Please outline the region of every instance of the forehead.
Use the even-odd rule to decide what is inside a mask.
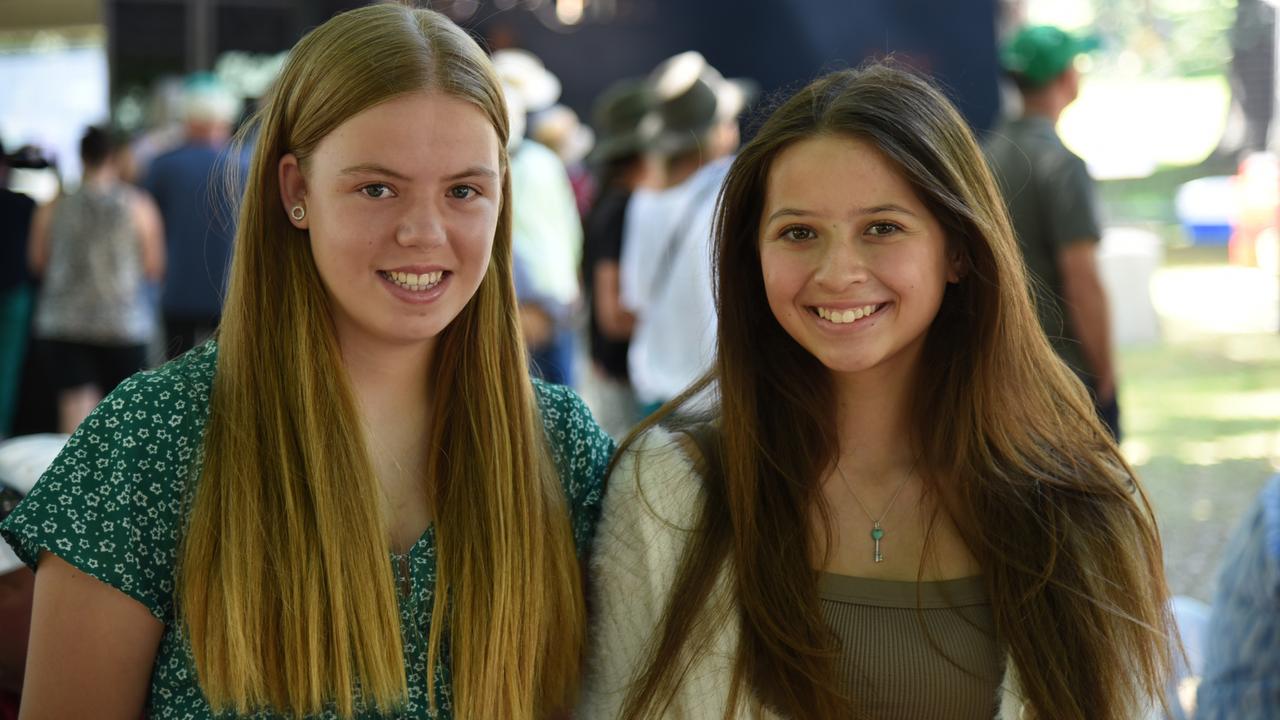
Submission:
[[[352,164],[377,163],[411,174],[421,171],[456,169],[456,165],[485,164],[497,171],[499,143],[497,132],[486,114],[476,105],[466,100],[436,92],[415,92],[399,96],[364,110],[346,120],[322,139],[311,158],[312,169],[318,172],[333,171]]]
[[[916,206],[921,205],[914,189],[896,164],[873,144],[858,137],[823,134],[797,141],[778,153],[770,167],[767,179],[765,205],[809,201],[842,205],[853,202],[861,206],[868,202],[875,204],[892,199],[897,205],[909,200]]]

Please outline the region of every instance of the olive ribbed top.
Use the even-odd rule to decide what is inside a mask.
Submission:
[[[875,580],[822,573],[819,586],[823,615],[842,645],[836,670],[848,693],[867,717],[884,720],[992,720],[997,714],[997,690],[1003,673],[1003,656],[995,642],[992,612],[981,576],[938,582],[906,582]]]

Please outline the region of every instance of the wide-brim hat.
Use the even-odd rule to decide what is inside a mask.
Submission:
[[[0,443],[0,485],[13,490],[24,496],[30,493],[38,480],[64,446],[68,438],[66,434],[38,434],[9,439]],[[5,541],[0,540],[0,576],[25,566]]]
[[[581,123],[576,113],[570,107],[558,104],[532,116],[530,138],[554,150],[568,166],[581,161],[591,150],[595,141],[595,135],[592,129]]]
[[[638,154],[646,149],[645,139],[640,131],[640,124],[647,114],[656,107],[656,98],[645,79],[631,78],[616,82],[607,88],[595,101],[592,111],[592,124],[596,132],[596,143],[587,159],[593,163],[606,163],[616,159]]]
[[[640,123],[640,130],[648,149],[662,153],[681,152],[698,146],[707,132],[721,122],[736,118],[759,94],[759,85],[748,79],[726,79],[697,51],[686,51],[664,61],[649,75],[648,82],[657,104]]]
[[[547,109],[556,103],[561,93],[561,84],[558,78],[545,67],[541,60],[531,53],[520,49],[503,49],[494,53],[492,60],[495,70],[507,93],[518,95],[525,109],[532,114]]]
[[[1098,49],[1101,40],[1095,35],[1074,35],[1054,26],[1037,25],[1021,28],[1000,50],[1000,61],[1004,70],[1019,79],[1028,87],[1035,88],[1047,85],[1070,67],[1078,55]]]

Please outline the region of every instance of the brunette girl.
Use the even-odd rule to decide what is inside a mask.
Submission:
[[[719,317],[718,356],[713,374],[631,435],[612,473],[594,565],[599,586],[584,715],[591,718],[872,718],[879,720],[1058,718],[1133,720],[1160,695],[1168,666],[1166,593],[1158,533],[1145,496],[1071,371],[1058,360],[1035,320],[1021,260],[998,191],[962,118],[937,90],[918,77],[882,65],[826,75],[780,105],[734,162],[720,197],[715,245]],[[707,384],[718,393],[718,411],[701,419],[681,410]]]

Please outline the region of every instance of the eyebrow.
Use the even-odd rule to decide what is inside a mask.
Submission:
[[[855,212],[859,215],[865,215],[892,212],[908,215],[914,217],[918,217],[915,213],[902,206],[891,203],[884,204],[861,208]],[[802,217],[814,215],[813,211],[787,207],[783,207],[771,214],[766,221],[766,225],[781,217],[788,216]]]
[[[498,176],[494,170],[488,167],[479,165],[469,167],[444,179],[449,180],[456,180],[475,177],[480,177],[492,180],[496,180]]]
[[[409,178],[403,174],[379,164],[373,163],[364,163],[348,167],[340,171],[339,175],[376,174],[389,176],[399,180],[408,180]]]
[[[410,181],[409,177],[397,171],[376,163],[362,163],[342,169],[339,174],[345,175],[375,174],[388,176],[403,181]],[[471,166],[457,173],[451,175],[444,179],[450,181],[467,178],[480,177],[491,179],[497,179],[497,172],[485,166]]]

